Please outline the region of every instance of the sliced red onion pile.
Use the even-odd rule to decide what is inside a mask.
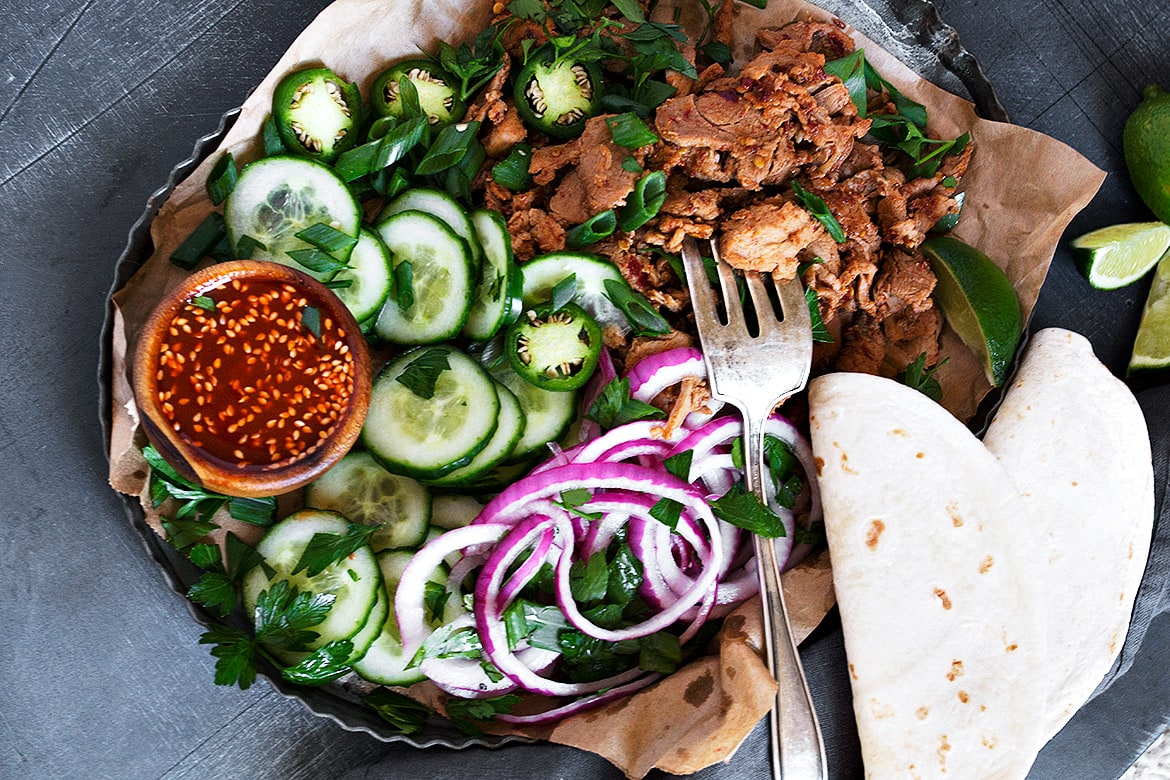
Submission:
[[[560,652],[525,638],[509,637],[509,608],[538,591],[545,605],[555,605],[567,626],[594,640],[619,644],[667,631],[685,645],[709,620],[723,616],[759,590],[750,534],[717,518],[709,504],[742,480],[731,450],[744,431],[738,416],[691,415],[684,425],[667,434],[656,420],[624,424],[567,450],[555,448],[553,457],[507,488],[484,508],[472,525],[447,532],[422,548],[404,571],[394,604],[405,654],[413,655],[434,632],[425,607],[427,577],[452,553],[462,554],[448,577],[449,597],[462,604],[471,593],[474,608],[440,630],[476,632],[483,657],[427,658],[421,668],[436,685],[452,695],[467,698],[489,697],[520,690],[558,699],[552,708],[535,714],[499,714],[498,719],[517,724],[550,722],[644,688],[662,675],[640,669],[635,654],[629,668],[585,680],[566,678]],[[623,544],[642,567],[637,595],[646,608],[615,626],[602,625],[574,595],[573,576],[595,556],[612,551]],[[764,432],[786,442],[803,467],[806,477],[794,511],[769,500],[770,508],[782,519],[787,534],[775,540],[778,558],[786,568],[807,554],[808,545],[793,545],[797,516],[808,526],[821,519],[810,445],[784,417],[772,416]],[[646,358],[628,372],[631,391],[646,401],[685,378],[706,378],[701,352],[680,348]],[[672,528],[652,513],[665,500],[677,503],[677,521]],[[690,451],[690,470],[685,479],[668,471],[668,460]]]

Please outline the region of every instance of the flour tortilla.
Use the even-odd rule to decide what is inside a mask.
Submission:
[[[1038,668],[1045,656],[1044,601],[1018,551],[1035,549],[1041,540],[1024,520],[1026,506],[1007,471],[959,421],[924,395],[891,379],[843,373],[820,377],[809,386],[811,429],[864,764],[868,778],[1024,778],[1043,742],[1038,714],[1043,709],[1048,689]]]
[[[1033,560],[1036,576],[1032,584],[1044,592],[1048,656],[1043,671],[1050,688],[1041,718],[1045,741],[1059,731],[1091,694],[1115,660],[1126,638],[1134,600],[1146,563],[1152,531],[1154,500],[1150,445],[1144,417],[1130,390],[1097,360],[1086,338],[1065,330],[1047,329],[1034,335],[1015,378],[983,441],[1019,487],[1028,521],[1041,530],[1043,546]]]

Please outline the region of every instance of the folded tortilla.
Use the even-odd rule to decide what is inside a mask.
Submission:
[[[1045,653],[1042,611],[1046,607],[1015,550],[1034,548],[1040,541],[1023,519],[1025,505],[1005,469],[958,420],[921,393],[895,381],[862,374],[839,373],[818,378],[810,386],[811,431],[864,764],[867,778],[1024,778],[1040,746],[1040,725],[1034,715],[1043,708],[1047,689],[1035,666]]]
[[[1147,561],[1154,514],[1153,476],[1148,431],[1140,407],[1128,388],[1096,359],[1087,338],[1065,330],[1049,329],[1035,333],[1005,398],[985,436],[984,443],[1010,473],[1024,500],[1027,519],[1043,532],[1043,553],[1031,557],[1035,586],[1043,588],[1047,608],[1043,614],[1048,641],[1047,663],[1043,672],[1050,686],[1042,718],[1045,741],[1057,733],[1086,701],[1113,664],[1126,638],[1135,596]]]
[[[867,777],[1023,778],[1039,750],[1089,697],[1120,651],[1149,549],[1153,515],[1153,483],[1148,432],[1133,394],[1098,361],[1084,337],[1054,328],[1036,333],[983,442],[927,397],[894,381],[854,374],[834,374],[815,380],[810,389],[811,429],[861,742]]]

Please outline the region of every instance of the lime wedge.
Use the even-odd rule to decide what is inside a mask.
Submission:
[[[996,387],[1005,380],[1022,331],[1020,306],[1011,282],[1003,271],[981,251],[949,236],[936,236],[922,243],[922,249],[938,279],[935,296],[946,319],[963,342],[981,358],[987,378]]]
[[[1092,287],[1096,289],[1116,289],[1132,283],[1144,276],[1170,248],[1170,225],[1159,222],[1117,224],[1092,231],[1073,240],[1070,245],[1081,269]]]
[[[1128,370],[1128,375],[1170,367],[1170,255],[1167,255],[1157,266],[1139,326]]]

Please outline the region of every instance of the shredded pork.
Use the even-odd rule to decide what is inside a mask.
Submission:
[[[697,78],[667,74],[676,92],[657,109],[650,124],[660,141],[635,151],[614,144],[605,116],[591,118],[580,137],[560,144],[527,138],[509,98],[490,88],[467,115],[489,125],[485,151],[497,159],[521,139],[536,144],[530,161],[531,188],[517,193],[484,179],[486,205],[505,214],[518,261],[565,248],[566,232],[597,214],[624,206],[644,171],[665,171],[668,193],[656,217],[632,233],[621,232],[587,249],[611,258],[632,286],[660,309],[680,332],[693,333],[685,285],[670,261],[687,237],[714,240],[722,258],[736,268],[769,273],[780,283],[799,275],[816,294],[820,313],[833,342],[816,346],[814,372],[836,369],[893,375],[924,352],[929,366],[937,360],[942,320],[932,296],[936,279],[918,248],[938,219],[958,211],[955,192],[971,158],[972,146],[946,158],[930,177],[912,177],[904,155],[881,146],[869,135],[872,119],[860,117],[844,83],[824,70],[825,62],[853,52],[853,41],[833,23],[795,22],[779,29],[760,30],[756,37],[759,53],[730,76],[717,63],[700,70]],[[794,188],[792,182],[824,203],[845,234],[838,243]],[[629,361],[641,351],[637,339],[610,331],[605,340]],[[730,10],[714,20],[714,39],[729,42]],[[705,388],[689,388],[683,406],[692,411],[707,398]],[[870,94],[870,114],[893,109],[886,96]],[[536,32],[521,25],[506,44],[511,49]],[[673,419],[684,414],[683,408],[671,408]]]

